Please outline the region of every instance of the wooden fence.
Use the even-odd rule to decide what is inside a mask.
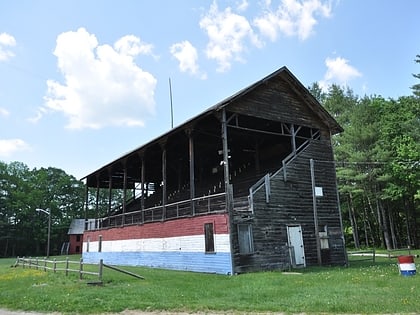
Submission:
[[[17,257],[17,262],[16,260],[15,266],[20,265],[24,268],[34,268],[38,270],[50,271],[57,272],[65,272],[66,277],[70,272],[79,273],[79,279],[83,279],[84,275],[92,275],[98,277],[99,282],[102,282],[103,268],[104,264],[102,258],[99,262],[99,264],[88,264],[84,263],[82,258],[80,258],[80,261],[72,261],[67,258],[64,260],[58,260],[56,259],[50,260],[46,258],[42,259],[37,258],[33,258]],[[97,272],[85,270],[84,265],[95,266],[91,269],[97,268]]]
[[[377,255],[376,251],[373,247],[373,249],[364,250],[356,251],[349,251],[347,252],[348,256],[355,257],[357,257],[357,259],[353,259],[353,261],[361,261],[372,260],[373,263],[375,263],[375,259]]]

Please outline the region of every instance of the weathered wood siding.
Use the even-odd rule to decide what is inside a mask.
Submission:
[[[236,112],[241,114],[276,121],[285,122],[309,127],[323,129],[319,126],[325,126],[323,122],[310,110],[304,100],[296,93],[291,89],[289,84],[284,80],[279,77],[259,86],[247,94],[247,96],[233,102],[229,107],[229,111]]]
[[[287,225],[301,225],[303,232],[303,240],[307,265],[316,265],[318,261],[314,220],[310,159],[315,159],[315,185],[323,188],[323,197],[317,197],[318,226],[321,232],[326,225],[329,234],[329,250],[322,250],[323,264],[344,264],[346,260],[342,238],[340,214],[338,207],[335,174],[335,170],[330,142],[326,140],[313,140],[306,149],[299,154],[287,167],[287,182],[284,181],[283,171],[270,179],[271,196],[267,204],[265,188],[259,189],[253,197],[254,213],[248,215],[235,213],[235,224],[246,222],[252,224],[254,248],[254,254],[240,255],[237,242],[237,232],[232,228],[232,235],[234,255],[234,271],[237,273],[270,269],[287,269],[290,265],[287,231]]]

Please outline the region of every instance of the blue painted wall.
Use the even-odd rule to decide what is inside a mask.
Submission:
[[[199,272],[223,274],[230,275],[232,271],[231,257],[230,253],[221,252],[219,253],[209,254],[193,252],[183,252],[178,252],[83,252],[83,259],[85,263],[98,263],[101,258],[105,264],[116,265],[144,266],[148,267]]]

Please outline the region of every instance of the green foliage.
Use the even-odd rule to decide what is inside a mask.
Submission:
[[[344,132],[333,137],[333,141],[337,166],[337,175],[342,206],[345,228],[353,232],[353,239],[348,241],[358,247],[361,241],[366,246],[383,246],[387,248],[410,246],[420,246],[420,231],[417,227],[420,223],[420,207],[419,203],[420,175],[420,99],[415,97],[401,97],[397,100],[387,100],[379,96],[365,97],[361,99],[355,96],[351,90],[332,85],[320,98],[326,108],[344,128]]]
[[[420,83],[414,85],[410,88],[413,90],[413,94],[418,97],[420,97]],[[416,63],[420,63],[420,55],[417,55],[415,61]],[[418,74],[413,74],[414,77],[418,79],[420,79],[420,73]]]
[[[80,281],[76,273],[65,277],[64,271],[55,273],[19,267],[11,268],[12,259],[0,259],[0,308],[16,309],[25,311],[56,312],[71,314],[88,314],[111,313],[127,310],[174,312],[235,313],[273,313],[374,314],[417,313],[420,306],[420,285],[417,276],[404,277],[399,274],[396,259],[379,258],[375,264],[370,261],[351,261],[350,267],[325,267],[309,268],[292,273],[266,272],[229,276],[172,271],[134,267],[122,267],[132,272],[144,276],[146,280],[140,280],[108,269],[104,269],[103,286],[88,286],[85,280]]]
[[[7,163],[0,162],[0,256],[35,255],[45,254],[47,241],[47,228],[48,216],[41,212],[35,212],[36,208],[51,209],[51,252],[59,252],[62,243],[67,239],[67,232],[72,218],[83,218],[84,188],[83,183],[68,175],[62,170],[50,167],[30,170],[25,164],[18,162]]]

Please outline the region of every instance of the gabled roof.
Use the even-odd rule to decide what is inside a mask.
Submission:
[[[82,234],[84,233],[85,223],[85,219],[73,219],[71,223],[68,231],[68,235],[75,235]]]
[[[105,165],[99,169],[83,178],[81,179],[87,178],[104,170],[113,164],[126,158],[137,152],[141,151],[161,141],[170,135],[186,129],[190,127],[202,119],[219,111],[236,100],[245,96],[252,91],[271,80],[280,78],[287,82],[289,86],[309,108],[314,114],[320,120],[327,126],[331,134],[335,134],[343,131],[342,127],[334,119],[322,106],[316,99],[288,69],[288,68],[284,66],[262,79],[256,82],[209,108],[200,114],[186,121],[182,124],[174,128],[145,144],[125,154],[113,161]]]

